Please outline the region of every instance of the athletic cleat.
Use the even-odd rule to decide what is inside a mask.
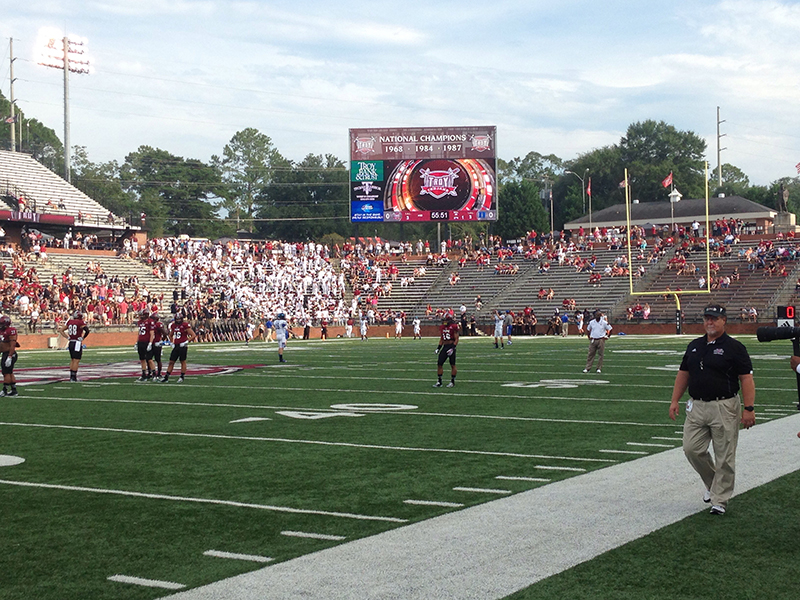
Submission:
[[[588,373],[588,369],[583,369],[582,373],[583,372],[584,373]]]
[[[6,396],[11,397],[19,396],[17,390],[12,390],[6,394]]]
[[[437,388],[442,387],[442,383],[440,382],[438,382],[434,384],[433,387]]]
[[[148,380],[148,378],[146,377],[141,377],[137,379],[136,378],[136,382],[147,382]]]
[[[160,383],[167,383],[168,381],[168,377],[166,376],[159,380]]]
[[[710,510],[710,514],[715,515],[724,515],[726,511],[725,507],[724,507],[720,505],[713,505]]]
[[[446,387],[451,388],[455,386],[455,383],[453,382],[449,382],[446,386]]]
[[[703,495],[703,502],[706,503],[710,503],[711,501],[711,495],[709,490],[705,490],[704,494]]]
[[[4,397],[8,395],[8,392],[6,390],[2,390],[1,392],[0,390],[0,397]]]
[[[177,383],[184,383],[184,377],[180,377],[177,379]]]
[[[597,373],[601,373],[601,369],[598,368],[596,371]]]
[[[507,343],[507,345],[512,345],[512,341],[509,340]]]

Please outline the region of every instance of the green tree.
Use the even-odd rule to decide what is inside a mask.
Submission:
[[[240,225],[240,220],[246,221],[248,230],[253,233],[253,223],[252,219],[257,196],[262,189],[272,181],[275,166],[285,164],[285,160],[273,145],[271,138],[254,128],[246,128],[234,134],[229,143],[223,148],[222,157],[213,155],[210,163],[219,171],[226,186],[221,194],[220,206],[228,213],[229,218],[235,218],[237,230]]]
[[[498,200],[498,221],[493,225],[494,232],[505,239],[524,236],[529,230],[534,229],[540,232],[550,230],[549,217],[542,204],[540,197],[540,192],[543,186],[528,180],[510,181],[504,184],[500,189]]]
[[[216,215],[213,203],[219,198],[222,186],[220,174],[215,168],[195,159],[186,159],[175,156],[164,150],[142,145],[138,150],[127,155],[120,171],[123,190],[134,193],[139,208],[148,218],[147,224],[155,235],[167,234],[172,235],[186,234],[193,237],[214,237],[223,233],[232,233]]]
[[[63,145],[54,130],[35,119],[28,119],[22,110],[16,107],[15,114],[17,120],[16,126],[16,150],[29,154],[36,160],[55,173],[62,175],[64,162],[63,151]],[[10,150],[11,144],[11,130],[9,125],[3,123],[0,127],[0,148]],[[10,101],[0,93],[0,117],[10,117]]]
[[[120,174],[120,167],[116,161],[110,161],[106,163],[92,163],[89,159],[85,146],[74,146],[72,153],[72,184],[93,199],[118,216],[129,219],[132,224],[138,225],[139,210],[134,195],[130,192],[123,190]]]

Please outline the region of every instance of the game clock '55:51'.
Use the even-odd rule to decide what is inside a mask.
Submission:
[[[430,220],[449,220],[450,216],[450,211],[430,211]]]

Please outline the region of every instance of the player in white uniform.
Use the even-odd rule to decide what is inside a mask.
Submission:
[[[496,309],[494,312],[494,330],[495,348],[501,347],[504,348],[503,328],[504,318]]]
[[[286,362],[284,355],[284,350],[291,329],[287,321],[283,312],[277,314],[275,321],[273,321],[273,327],[276,336],[276,340],[278,344],[279,362],[283,363]]]
[[[421,335],[420,330],[421,322],[419,318],[420,317],[415,317],[412,322],[413,326],[413,339],[420,339],[421,341]]]
[[[395,318],[395,339],[399,339],[402,337],[403,325],[402,318],[399,312],[398,312]]]
[[[248,320],[246,327],[246,346],[249,346],[249,340],[253,339],[256,326],[253,322]]]
[[[368,320],[367,316],[362,314],[360,321],[360,330],[361,340],[367,340]]]

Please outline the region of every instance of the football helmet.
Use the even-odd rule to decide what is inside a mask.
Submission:
[[[147,311],[146,309],[141,311],[140,316],[141,319],[145,319],[149,318],[150,314],[148,310]]]
[[[75,311],[72,317],[74,319],[78,320],[83,318],[83,314],[82,312],[78,310],[79,311]]]
[[[184,314],[180,312],[178,312],[177,314],[176,312],[174,319],[176,323],[181,323],[184,319]]]
[[[276,318],[281,319],[285,319],[285,314],[282,312],[281,312],[276,315]]]
[[[11,325],[11,321],[10,317],[6,316],[2,316],[1,318],[0,316],[0,330],[4,330],[5,329]]]

